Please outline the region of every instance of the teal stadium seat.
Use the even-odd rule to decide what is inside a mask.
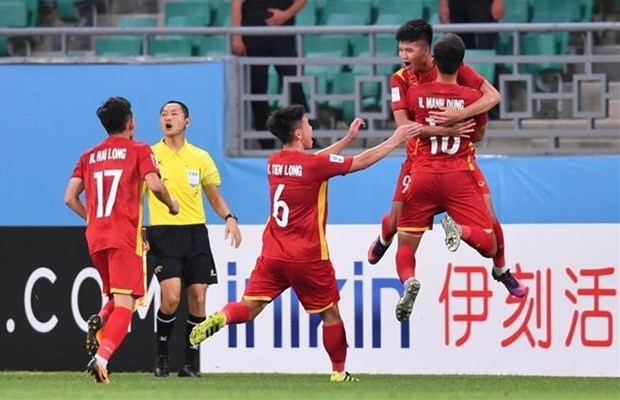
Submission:
[[[197,17],[202,21],[201,26],[206,26],[210,24],[212,12],[210,2],[192,1],[184,1],[182,2],[169,2],[165,4],[164,10],[165,14],[165,20],[167,21],[172,17]]]
[[[473,69],[481,75],[488,81],[493,83],[495,79],[496,64],[492,62],[492,60],[496,55],[496,50],[492,49],[467,49],[465,56],[465,62],[470,65]],[[490,58],[491,62],[469,62],[468,58],[472,56],[481,56]]]
[[[145,16],[123,15],[118,19],[117,26],[120,27],[157,27],[157,17]]]
[[[95,55],[109,57],[132,57],[142,55],[142,37],[128,36],[122,37],[118,36],[116,37],[98,38],[95,42]]]
[[[231,26],[231,6],[229,2],[226,2],[219,0],[215,4],[213,11],[214,13],[211,25],[220,27],[227,26]]]
[[[322,18],[320,21],[320,25],[336,26],[339,25],[368,25],[371,21],[371,0],[340,0],[331,2],[323,9]]]
[[[192,40],[187,38],[171,38],[163,37],[155,40],[150,43],[149,54],[155,57],[191,57],[193,53],[193,47]]]
[[[11,2],[1,1],[0,4],[0,27],[7,27],[11,28],[26,27],[28,26],[28,15],[27,6],[25,2],[19,1],[15,1]]]
[[[318,21],[318,12],[317,7],[315,2],[308,1],[303,8],[299,11],[295,17],[295,24],[298,26],[315,26]]]
[[[214,57],[225,56],[229,54],[228,46],[226,37],[222,36],[205,36],[200,39],[200,42],[197,51],[197,56],[208,57]]]
[[[567,54],[565,53],[561,53],[560,50],[564,45],[558,41],[559,36],[553,33],[526,33],[521,36],[521,50],[523,55],[550,55]],[[538,73],[554,71],[559,72],[563,72],[565,68],[564,63],[559,63],[545,62],[547,63],[525,64],[521,64],[521,71],[525,73],[538,74]]]
[[[411,19],[424,18],[424,0],[376,0],[375,5],[378,14],[374,24],[377,25],[401,25],[405,22]]]

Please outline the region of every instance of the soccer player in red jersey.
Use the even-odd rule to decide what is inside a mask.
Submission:
[[[407,99],[407,92],[410,87],[435,81],[439,75],[430,50],[433,33],[433,26],[422,20],[411,20],[401,26],[396,35],[399,48],[399,54],[404,66],[392,75],[390,80],[392,93],[392,108],[395,121],[397,125],[410,122],[409,107]],[[500,102],[500,95],[491,84],[467,65],[463,64],[457,72],[457,84],[479,90],[483,94],[480,98],[460,111],[444,107],[432,112],[437,126],[425,126],[422,132],[437,136],[444,135],[458,135],[470,133],[471,124],[466,122],[454,125],[457,121],[465,121],[469,118],[488,111]],[[368,262],[375,265],[381,258],[391,243],[393,237],[396,233],[396,222],[402,208],[405,193],[410,184],[411,149],[407,149],[407,157],[402,165],[396,185],[391,211],[383,216],[381,233],[370,246],[368,253]],[[498,248],[497,254],[493,259],[495,267],[505,267],[503,231],[495,215],[488,186],[484,177],[478,166],[474,163],[474,171],[479,188],[494,219],[494,227]]]
[[[397,304],[396,313],[397,319],[401,321],[408,319],[421,284],[415,277],[415,254],[425,230],[432,229],[433,217],[444,211],[449,214],[442,221],[446,236],[446,245],[450,251],[455,251],[462,239],[484,256],[490,259],[497,253],[497,245],[493,230],[493,221],[480,191],[474,171],[474,145],[470,137],[431,136],[421,133],[419,138],[411,139],[413,150],[411,176],[415,184],[409,187],[398,222],[398,248],[396,256],[397,272],[405,287],[404,294]],[[463,61],[465,50],[463,42],[458,35],[446,34],[438,40],[434,48],[435,62],[439,71],[437,82],[410,87],[407,96],[411,114],[417,122],[434,125],[434,118],[430,111],[445,107],[463,109],[482,96],[478,90],[458,85],[457,72]],[[503,283],[512,295],[522,298],[528,290],[514,277],[506,267],[500,268],[494,267],[491,274],[495,279]],[[482,136],[488,119],[486,113],[475,116],[476,125],[474,136]]]
[[[292,287],[307,312],[319,314],[323,322],[323,343],[332,364],[331,381],[356,381],[345,369],[347,346],[345,330],[338,307],[339,295],[334,269],[330,260],[326,239],[327,201],[328,180],[334,176],[347,174],[367,168],[388,154],[404,140],[419,132],[420,124],[413,123],[397,128],[391,137],[379,145],[354,156],[337,155],[355,135],[364,122],[358,118],[352,122],[348,136],[333,145],[314,154],[304,152],[312,147],[312,128],[302,106],[293,105],[272,113],[267,123],[269,131],[283,143],[283,149],[274,153],[268,160],[268,176],[271,203],[270,215],[263,234],[263,246],[241,301],[228,303],[222,310],[211,315],[205,321],[194,328],[190,336],[190,343],[197,344],[209,337],[226,325],[244,323],[254,319],[266,306],[288,288]]]
[[[145,281],[143,261],[142,218],[142,205],[143,183],[145,182],[158,199],[167,205],[171,214],[176,215],[179,210],[177,201],[172,199],[160,179],[153,154],[149,145],[133,140],[135,126],[130,102],[121,97],[111,97],[96,112],[108,135],[104,141],[82,154],[70,178],[65,194],[65,203],[81,217],[87,221],[86,236],[90,255],[103,283],[103,293],[109,300],[98,315],[91,316],[88,321],[87,350],[92,357],[87,366],[87,371],[94,376],[97,382],[109,383],[107,368],[108,361],[126,336],[137,300],[145,294]],[[86,205],[79,197],[85,191]]]

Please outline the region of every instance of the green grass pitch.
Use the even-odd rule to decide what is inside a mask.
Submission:
[[[111,385],[96,384],[93,379],[84,372],[5,372],[0,372],[0,398],[7,399],[214,399],[385,399],[393,400],[400,399],[560,399],[620,399],[620,378],[583,378],[561,377],[454,375],[358,375],[360,382],[330,383],[328,374],[321,375],[283,374],[205,374],[199,379],[178,378],[174,374],[167,378],[156,378],[148,373],[111,373]]]

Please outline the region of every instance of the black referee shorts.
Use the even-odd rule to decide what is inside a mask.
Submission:
[[[168,279],[177,277],[181,278],[186,286],[197,283],[210,285],[217,283],[217,273],[213,256],[211,250],[207,227],[202,223],[197,225],[169,226],[155,226],[147,228],[147,238],[150,247],[147,257],[147,264],[150,271],[154,272],[160,282]]]

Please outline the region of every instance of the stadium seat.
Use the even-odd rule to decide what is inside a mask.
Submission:
[[[28,14],[27,7],[25,2],[6,2],[2,1],[0,4],[0,27],[9,27],[13,28],[22,27],[28,27]]]
[[[305,5],[298,13],[295,17],[295,24],[298,26],[313,26],[317,24],[318,20],[318,14],[316,4],[317,3],[309,1]]]
[[[526,33],[521,36],[521,50],[523,55],[550,55],[567,54],[565,53],[560,53],[560,49],[563,45],[558,40],[559,36],[553,33]],[[563,63],[559,63],[545,62],[547,63],[525,64],[521,64],[521,71],[525,73],[530,73],[535,74],[543,72],[554,71],[563,72],[565,67]]]
[[[493,84],[495,77],[495,73],[496,67],[495,63],[491,62],[469,62],[468,58],[472,56],[479,56],[490,57],[491,59],[496,56],[496,50],[490,49],[467,49],[465,56],[465,62],[470,65],[473,69],[481,75],[488,81]]]
[[[4,36],[0,36],[0,57],[9,56],[8,41],[8,37]]]
[[[439,0],[424,0],[424,16],[425,20],[434,25],[440,22],[438,17],[439,11]]]
[[[197,56],[210,57],[225,56],[229,54],[226,37],[222,36],[204,36],[200,38],[200,42],[197,49]]]
[[[377,11],[377,18],[374,24],[377,25],[400,25],[411,19],[424,18],[424,0],[378,0],[375,4]]]
[[[183,38],[173,38],[163,37],[155,40],[150,43],[149,54],[155,57],[191,57],[193,52],[193,45],[191,39]]]
[[[187,1],[183,2],[169,2],[165,4],[165,17],[166,23],[172,17],[189,17],[198,18],[202,21],[201,26],[206,26],[210,24],[211,20],[211,8],[210,3],[197,1]]]
[[[348,54],[349,39],[349,35],[304,35],[303,40],[303,54],[306,55],[309,53],[328,52],[334,51],[343,54],[343,56]]]
[[[157,17],[145,16],[127,15],[123,15],[118,19],[117,26],[120,27],[157,27]]]
[[[215,4],[213,11],[214,13],[211,23],[212,26],[231,26],[231,6],[229,2],[226,2],[219,0]]]
[[[128,36],[118,37],[97,38],[95,42],[95,55],[99,56],[118,57],[123,57],[138,56],[142,54],[142,37]]]
[[[371,0],[339,0],[334,2],[330,2],[328,6],[323,9],[322,18],[319,25],[337,26],[340,25],[368,25],[371,21]]]

